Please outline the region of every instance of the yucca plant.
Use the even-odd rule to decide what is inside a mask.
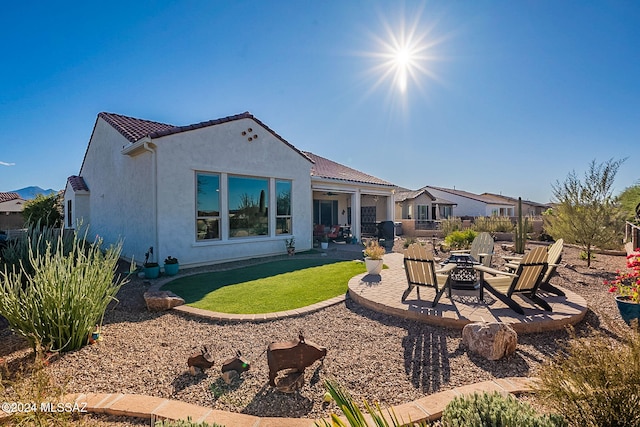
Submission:
[[[0,314],[7,319],[12,329],[27,339],[35,349],[37,343],[41,344],[44,351],[71,351],[81,347],[87,343],[89,335],[97,325],[101,325],[104,314],[109,303],[115,300],[115,295],[126,280],[121,278],[114,280],[117,263],[121,249],[121,244],[114,245],[103,252],[101,248],[101,238],[89,244],[75,232],[68,251],[66,240],[61,234],[46,243],[44,251],[35,248],[32,240],[28,248],[29,264],[33,269],[33,273],[29,273],[26,268],[13,266],[9,269],[6,265],[0,273]],[[40,242],[37,247],[42,248]]]

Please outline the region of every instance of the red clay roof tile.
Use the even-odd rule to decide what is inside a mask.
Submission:
[[[89,190],[83,177],[82,177],[74,175],[68,178],[68,181],[72,188],[74,192],[81,191],[89,191]]]
[[[0,192],[0,202],[4,202],[13,200],[17,199],[21,199],[20,195],[18,193],[12,192]]]
[[[363,183],[380,185],[385,186],[394,187],[396,186],[386,181],[332,161],[312,153],[302,151],[306,156],[313,160],[314,164],[312,167],[311,175],[324,178]]]

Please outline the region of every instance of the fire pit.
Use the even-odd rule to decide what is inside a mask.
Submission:
[[[442,262],[442,265],[450,263],[454,263],[458,266],[449,274],[452,280],[452,289],[469,290],[475,289],[477,278],[473,265],[481,264],[473,258],[470,254],[459,254],[452,254]]]

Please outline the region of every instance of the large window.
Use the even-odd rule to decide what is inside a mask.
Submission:
[[[229,236],[232,238],[252,236],[260,236],[269,234],[268,212],[269,200],[269,180],[265,178],[257,178],[233,176],[229,176],[228,180],[229,222]]]
[[[210,174],[198,173],[196,177],[197,179],[197,214],[196,222],[197,226],[196,233],[196,241],[216,239],[220,239],[220,177],[216,174]]]
[[[428,220],[428,206],[426,205],[417,205],[417,215],[416,219],[419,220]]]
[[[277,200],[276,202],[277,206],[276,217],[276,234],[291,234],[292,230],[291,201],[291,181],[284,181],[276,180],[276,196]]]

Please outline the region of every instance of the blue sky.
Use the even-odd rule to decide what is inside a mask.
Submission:
[[[8,2],[0,15],[2,65],[0,72],[0,192],[32,185],[62,190],[69,175],[77,174],[98,112],[107,111],[181,126],[249,111],[294,145],[408,188],[435,185],[478,193],[493,192],[547,203],[551,197],[551,184],[575,170],[580,176],[594,158],[597,162],[628,157],[616,176],[616,193],[640,180],[640,1],[430,1],[426,2],[374,1],[211,1]],[[393,39],[413,42],[411,68],[404,92],[393,78],[399,63],[384,57]]]

